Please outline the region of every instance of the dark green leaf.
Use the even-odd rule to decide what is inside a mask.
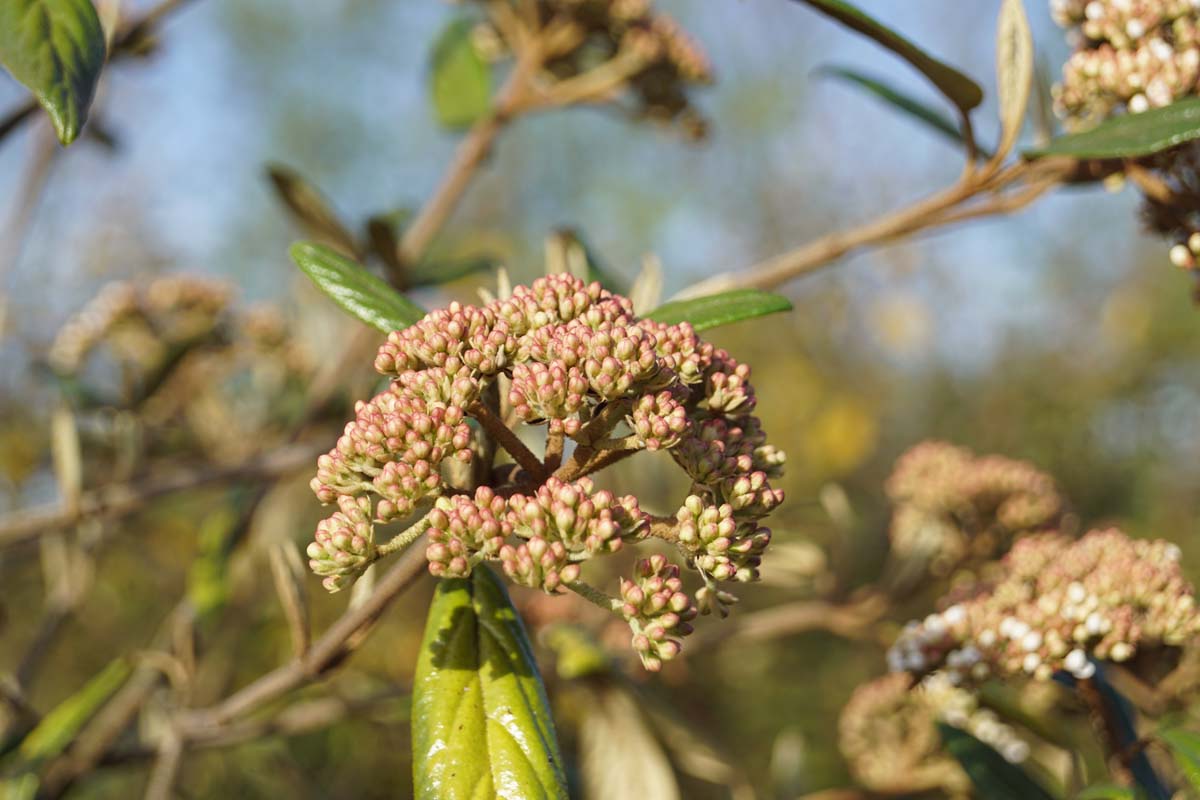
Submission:
[[[384,332],[403,329],[420,320],[425,314],[424,310],[400,294],[385,282],[360,265],[325,246],[307,242],[296,242],[290,249],[291,257],[319,288],[341,307],[364,322]]]
[[[101,24],[91,0],[3,0],[0,4],[0,60],[16,79],[29,89],[50,116],[59,140],[66,146],[75,139],[84,125],[105,57],[105,41]]]
[[[1109,159],[1147,156],[1195,139],[1200,138],[1200,97],[1178,101],[1169,106],[1134,114],[1128,113],[1112,118],[1089,130],[1056,138],[1043,148],[1027,152],[1025,157],[1034,158],[1059,155],[1093,159]]]
[[[738,289],[694,299],[671,302],[663,305],[646,315],[650,320],[670,324],[675,324],[686,321],[699,331],[743,320],[793,309],[792,303],[780,295],[756,289]]]
[[[965,113],[978,106],[983,100],[983,91],[973,80],[961,72],[931,56],[907,39],[843,0],[797,0],[809,5],[846,26],[870,38],[907,61],[923,74],[949,99]]]
[[[309,234],[326,241],[348,255],[354,255],[359,251],[354,237],[340,220],[338,215],[321,191],[293,170],[282,165],[272,164],[267,166],[267,174],[279,198]]]
[[[957,144],[963,144],[962,133],[958,126],[950,117],[891,86],[881,79],[873,77],[849,68],[830,66],[818,69],[817,74],[847,81],[867,91],[886,103],[923,123]]]
[[[490,270],[496,268],[498,264],[495,259],[484,256],[453,259],[436,259],[428,260],[407,269],[405,274],[409,286],[417,287],[444,284],[473,274]]]
[[[1023,800],[1053,800],[1053,796],[1019,767],[1005,760],[999,753],[970,734],[940,722],[938,727],[944,746],[958,761],[971,780],[980,800],[1012,800],[1017,797]]]
[[[1074,800],[1136,800],[1137,795],[1134,789],[1111,783],[1103,783],[1087,787],[1076,795]]]
[[[1200,733],[1176,728],[1164,731],[1158,737],[1169,747],[1180,769],[1195,790],[1200,791]]]
[[[491,69],[477,51],[472,41],[473,22],[468,19],[456,19],[449,24],[435,43],[430,69],[430,89],[436,115],[439,122],[448,128],[457,129],[468,127],[489,112],[491,97]]]
[[[545,693],[524,628],[501,583],[489,569],[477,566],[470,579],[442,579],[431,604],[414,683],[413,712],[414,781],[416,800],[465,800],[503,796],[536,800],[567,797],[563,768]]]

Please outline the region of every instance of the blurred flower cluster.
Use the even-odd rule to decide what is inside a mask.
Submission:
[[[696,613],[723,609],[736,599],[717,584],[754,581],[771,533],[759,521],[783,500],[769,480],[780,474],[785,456],[769,444],[754,411],[756,400],[747,367],[699,338],[688,323],[669,325],[636,318],[629,300],[567,275],[552,275],[479,307],[455,303],[388,337],[375,360],[376,369],[393,380],[384,391],[358,408],[333,451],[320,458],[312,486],[322,503],[336,502],[340,510],[322,523],[308,551],[311,565],[332,592],[352,581],[375,558],[400,544],[376,545],[373,527],[433,507],[394,542],[405,544],[428,529],[427,559],[433,575],[464,578],[482,561],[495,561],[514,583],[554,594],[570,587],[624,617],[632,629],[634,647],[650,670],[676,655]],[[643,450],[666,450],[692,480],[691,491],[674,516],[655,517],[642,511],[636,498],[598,490],[587,475]],[[613,598],[580,582],[581,563],[648,537],[670,542],[704,583],[694,597],[684,590],[680,567],[659,555],[641,561]],[[490,470],[483,433],[510,452],[518,464]],[[517,434],[522,427],[545,427],[544,456],[534,456]],[[481,480],[463,482],[453,463],[474,463]]]
[[[914,688],[914,679],[909,673],[891,673],[857,687],[845,706],[839,720],[839,746],[856,781],[866,788],[888,795],[910,795],[939,790],[951,798],[971,797],[971,781],[956,760],[943,749],[937,726],[939,722],[964,730],[990,745],[1011,762],[1022,762],[1029,756],[1029,746],[1012,727],[1000,720],[994,711],[981,707],[975,694],[953,684],[943,676],[927,679]]]
[[[1056,22],[1069,29],[1076,50],[1064,65],[1063,80],[1054,93],[1059,110],[1068,118],[1078,121],[1097,121],[1124,107],[1133,113],[1169,105],[1177,99],[1194,94],[1200,77],[1200,8],[1190,0],[1052,0],[1051,9]]]
[[[1069,29],[1077,49],[1064,66],[1062,83],[1054,88],[1058,111],[1072,126],[1086,126],[1123,111],[1137,113],[1170,105],[1180,99],[1195,96],[1200,85],[1200,5],[1192,0],[1051,0],[1052,13],[1058,23]],[[1148,228],[1173,242],[1169,258],[1177,267],[1196,272],[1200,249],[1200,145],[1187,143],[1146,158],[1134,176],[1144,193],[1142,215]]]
[[[76,400],[79,411],[92,412],[86,432],[120,450],[122,438],[132,437],[152,450],[194,451],[217,460],[239,459],[260,446],[264,438],[284,428],[289,412],[314,366],[279,312],[269,307],[239,308],[229,285],[221,281],[173,274],[145,282],[117,281],[104,286],[94,299],[62,326],[47,353],[46,362]]]
[[[963,566],[976,565],[999,556],[1022,533],[1056,527],[1066,505],[1052,478],[1028,463],[994,455],[977,457],[965,448],[942,442],[928,441],[915,446],[899,459],[885,487],[894,508],[889,534],[892,556],[907,563],[920,562],[935,576],[944,577]]]
[[[712,82],[712,71],[706,54],[669,16],[655,11],[650,0],[542,0],[527,4],[504,1],[484,3],[489,19],[475,31],[476,48],[495,61],[512,53],[520,55],[536,30],[547,103],[562,104],[573,102],[606,102],[627,95],[634,103],[634,116],[678,124],[692,138],[703,138],[708,125],[687,98],[690,86]],[[530,7],[536,10],[536,20],[530,20],[525,14]]]
[[[1129,662],[1138,654],[1150,656],[1165,648],[1177,649],[1190,642],[1200,629],[1193,588],[1180,571],[1178,547],[1166,541],[1133,540],[1116,529],[1092,531],[1076,541],[1057,533],[1035,534],[1018,541],[1002,562],[1002,577],[993,584],[977,587],[972,594],[906,628],[888,655],[891,668],[921,674],[940,669],[956,684],[996,676],[1003,678],[1030,676],[1044,680],[1061,670],[1083,679],[1095,674],[1095,661]]]

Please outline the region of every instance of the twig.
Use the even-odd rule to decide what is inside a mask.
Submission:
[[[342,660],[347,653],[349,640],[374,623],[394,599],[415,583],[426,570],[426,560],[421,548],[413,547],[380,579],[375,591],[359,606],[344,613],[313,645],[303,656],[266,674],[213,707],[181,712],[179,721],[181,734],[188,738],[199,736],[253,711],[293,690],[316,680]]]
[[[169,729],[158,747],[158,756],[152,769],[144,796],[146,800],[170,800],[182,761],[183,751],[183,741],[177,731]]]
[[[490,152],[498,135],[511,120],[520,113],[528,90],[528,81],[541,62],[534,45],[519,58],[512,73],[498,95],[492,111],[473,126],[460,144],[440,184],[412,221],[402,237],[398,257],[401,267],[418,262],[456,207],[479,167]]]
[[[910,206],[860,226],[821,237],[796,249],[768,259],[744,271],[718,275],[694,285],[678,296],[683,297],[697,297],[734,287],[766,289],[776,287],[800,276],[820,270],[839,258],[864,247],[880,244],[917,231],[940,226],[967,217],[951,215],[947,213],[985,192],[995,191],[1036,173],[1046,179],[1056,174],[1055,185],[1067,180],[1077,168],[1074,161],[1063,162],[1020,162],[1002,171],[997,164],[992,173],[985,171],[967,178]],[[1052,187],[1048,186],[1040,189],[1039,194]]]
[[[830,632],[848,639],[878,641],[874,626],[886,609],[886,601],[879,596],[873,595],[844,606],[823,601],[805,601],[795,602],[752,613],[721,626],[710,626],[689,637],[685,651],[692,655],[699,650],[733,640],[742,645],[754,642],[818,630]]]
[[[511,429],[483,402],[476,402],[468,409],[468,413],[480,422],[486,432],[513,457],[523,470],[536,480],[544,480],[546,468],[541,460],[537,458]]]
[[[73,512],[63,503],[54,503],[13,512],[0,520],[0,548],[20,544],[88,517],[119,517],[134,513],[153,500],[168,494],[223,482],[276,478],[301,468],[311,466],[313,459],[327,448],[327,443],[304,442],[285,446],[237,465],[216,467],[198,467],[156,480],[106,487],[85,492],[80,496],[77,511]]]

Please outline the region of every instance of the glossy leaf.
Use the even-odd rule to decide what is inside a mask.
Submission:
[[[670,302],[659,307],[645,316],[654,321],[671,324],[687,321],[698,331],[712,328],[743,320],[793,309],[791,302],[781,295],[756,289],[738,289],[699,298]]]
[[[1193,140],[1200,137],[1200,98],[1190,98],[1165,107],[1134,114],[1128,113],[1112,118],[1089,130],[1056,138],[1045,147],[1025,153],[1027,158],[1036,158],[1058,155],[1092,159],[1109,159],[1147,156]]]
[[[60,142],[67,146],[77,137],[86,120],[106,54],[103,29],[91,0],[3,0],[0,4],[0,61],[16,79],[30,90],[49,115]]]
[[[1159,737],[1170,749],[1177,764],[1193,789],[1200,791],[1200,733],[1181,729],[1170,729],[1160,733]]]
[[[938,728],[944,745],[960,764],[969,777],[980,800],[1011,800],[1018,797],[1024,800],[1053,800],[1053,796],[1018,766],[1007,761],[996,751],[967,732],[940,722]]]
[[[567,798],[563,766],[542,682],[523,626],[500,581],[482,565],[474,570],[470,579],[441,579],[431,604],[414,681],[413,714],[414,787],[416,800],[466,800],[487,797],[535,800]]]
[[[803,2],[855,31],[864,35],[903,58],[923,74],[952,102],[965,113],[978,106],[983,101],[983,91],[973,80],[958,70],[933,57],[902,35],[884,25],[852,5],[842,0],[797,0]]]
[[[950,117],[897,89],[883,80],[849,68],[830,66],[819,69],[817,74],[845,81],[863,89],[877,98],[922,123],[958,145],[963,143],[962,133],[958,126]]]
[[[292,169],[278,164],[267,165],[267,174],[278,197],[309,235],[322,239],[348,255],[354,255],[358,250],[354,237],[341,221],[329,201],[320,190]]]
[[[455,129],[468,127],[489,112],[491,99],[491,68],[477,51],[472,41],[473,22],[468,19],[456,19],[447,26],[434,45],[430,71],[430,90],[437,119],[444,126]]]
[[[308,242],[296,242],[290,249],[291,256],[300,269],[306,273],[316,286],[347,312],[381,331],[388,332],[405,328],[420,320],[425,312],[363,266],[325,246]]]
[[[1033,42],[1028,20],[1022,0],[1003,0],[997,28],[997,76],[1001,137],[997,150],[998,156],[1004,156],[1012,149],[1023,127],[1034,78],[1034,57]]]

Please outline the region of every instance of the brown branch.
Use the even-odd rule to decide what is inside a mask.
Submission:
[[[705,628],[690,636],[685,644],[685,652],[691,653],[729,641],[745,644],[813,631],[826,631],[849,639],[871,641],[880,641],[875,626],[887,607],[887,601],[879,595],[870,595],[862,599],[846,604],[836,604],[824,601],[799,601],[752,613],[740,618],[727,621],[724,625]]]
[[[794,250],[772,257],[743,271],[721,274],[692,286],[679,297],[697,297],[734,287],[766,289],[776,287],[798,277],[820,270],[840,258],[862,248],[883,244],[918,231],[941,226],[964,218],[946,214],[986,192],[994,192],[1037,174],[1044,180],[1054,175],[1054,186],[1066,182],[1078,171],[1078,163],[1072,160],[1049,160],[1045,161],[1019,162],[1006,169],[1000,169],[999,165],[975,175],[968,175],[955,184],[909,206],[860,226],[821,237]]]
[[[0,519],[0,549],[22,543],[92,516],[119,517],[135,513],[153,500],[168,494],[219,483],[276,478],[311,465],[316,456],[327,449],[328,443],[303,442],[284,446],[234,466],[198,467],[155,480],[105,487],[85,492],[80,496],[77,510],[72,511],[62,502],[16,511]]]
[[[499,134],[523,110],[532,74],[539,68],[540,62],[536,46],[532,46],[517,61],[512,73],[498,95],[490,113],[474,124],[460,144],[438,187],[406,229],[400,243],[397,259],[401,267],[417,263],[457,206],[478,169],[490,153]]]
[[[352,648],[349,640],[354,639],[360,644],[364,634],[378,619],[394,599],[410,587],[426,572],[426,562],[422,546],[414,546],[380,579],[374,592],[360,605],[345,612],[312,646],[303,656],[264,675],[216,705],[206,709],[181,711],[178,720],[180,733],[187,739],[211,734],[213,728],[225,725],[298,688],[317,680],[340,662]]]
[[[545,466],[520,439],[487,405],[481,402],[477,402],[468,408],[468,413],[478,421],[493,440],[506,450],[529,476],[535,480],[542,481],[545,477]]]

